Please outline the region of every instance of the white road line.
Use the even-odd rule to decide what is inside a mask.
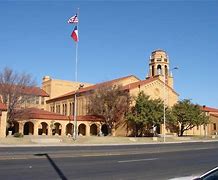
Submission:
[[[134,162],[147,161],[151,161],[159,159],[157,158],[151,158],[149,159],[138,159],[128,160],[118,161],[118,163],[123,163]]]

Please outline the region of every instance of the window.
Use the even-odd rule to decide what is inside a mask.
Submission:
[[[152,66],[152,76],[154,76],[154,66]]]
[[[168,76],[168,68],[166,64],[165,67],[165,76]]]
[[[41,104],[44,105],[44,97],[41,97]]]
[[[53,104],[51,107],[50,105],[50,111],[53,112],[55,111],[55,108]]]
[[[213,124],[213,129],[216,130],[216,123]]]
[[[69,115],[72,115],[72,103],[70,103],[69,111]]]
[[[71,101],[70,105],[69,109],[70,107],[69,111],[69,115],[74,115],[74,103],[72,102]]]
[[[64,115],[67,115],[67,104],[65,104],[65,108]]]
[[[75,104],[73,102],[72,104],[72,115],[74,115],[74,110],[75,106],[74,108]]]
[[[162,69],[161,65],[158,65],[157,68],[157,75],[162,75]]]
[[[56,113],[60,113],[60,105],[56,105]]]
[[[66,105],[62,104],[62,114],[64,114],[65,110],[65,106]]]
[[[62,104],[62,113],[63,115],[67,115],[67,104],[65,103],[66,104]]]
[[[39,104],[39,97],[37,97],[39,96],[35,97],[36,102],[35,100],[36,104]]]

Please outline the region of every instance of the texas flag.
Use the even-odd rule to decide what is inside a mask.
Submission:
[[[78,34],[78,30],[76,25],[75,27],[71,35],[71,37],[75,40],[73,41],[77,42],[79,41]]]

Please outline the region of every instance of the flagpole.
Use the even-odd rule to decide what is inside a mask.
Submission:
[[[78,42],[80,41],[77,41],[76,44],[76,61],[75,74],[75,79],[76,83],[78,80],[77,77],[78,79],[77,75],[77,71],[78,71],[77,67],[78,61]],[[77,13],[77,17],[79,20],[79,9],[78,7]],[[77,30],[79,33],[79,22],[78,20],[77,26]]]
[[[74,96],[74,132],[73,137],[75,141],[77,138],[77,92],[79,88],[77,89],[76,90]],[[75,81],[77,84],[78,80],[78,74],[77,70],[78,72],[78,66],[77,68],[78,64],[78,40],[76,43],[76,55],[75,70]],[[77,17],[79,20],[79,7],[77,13]],[[77,26],[77,30],[78,32],[78,28],[79,22],[78,20]]]

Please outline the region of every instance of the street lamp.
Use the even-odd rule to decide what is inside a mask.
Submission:
[[[164,71],[164,112],[163,117],[164,115],[163,120],[164,118],[163,131],[164,133],[163,134],[164,142],[166,142],[166,132],[165,134],[166,126],[166,88],[165,90],[166,84],[166,74]],[[174,70],[178,70],[178,67],[175,67],[171,69],[168,71],[170,72]]]
[[[79,86],[75,92],[74,97],[74,126],[73,139],[76,140],[77,138],[77,92],[85,85],[83,84],[79,84]]]

